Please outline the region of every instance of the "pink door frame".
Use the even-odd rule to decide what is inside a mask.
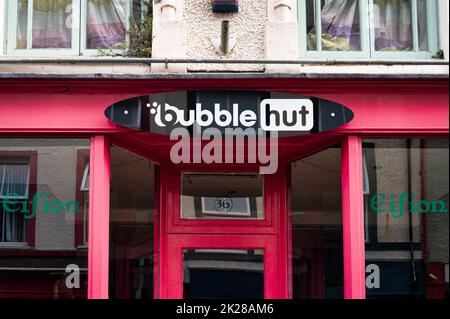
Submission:
[[[422,137],[427,138],[448,138],[449,129],[448,116],[448,79],[429,80],[423,79],[400,80],[376,79],[268,79],[243,79],[137,80],[68,80],[13,79],[0,81],[0,137],[91,137],[90,217],[88,299],[108,299],[109,247],[109,184],[110,168],[109,155],[110,137],[129,132],[108,122],[103,115],[103,110],[115,101],[151,92],[194,89],[256,89],[285,91],[324,98],[341,103],[354,111],[355,119],[347,125],[329,134],[322,134],[324,140],[333,135],[342,137],[342,176],[344,263],[344,296],[349,299],[365,299],[365,265],[362,196],[362,151],[361,139],[365,137],[382,138]],[[325,145],[310,145],[310,154],[326,146]],[[61,87],[67,88],[67,94],[61,94]],[[160,230],[167,221],[161,220]],[[285,251],[290,245],[284,240]],[[279,292],[278,296],[283,296],[286,292]],[[290,266],[286,264],[286,273]],[[166,174],[161,170],[161,177]],[[65,106],[64,113],[60,110]]]
[[[180,251],[184,248],[225,249],[264,249],[265,272],[264,276],[265,286],[264,293],[266,298],[288,298],[287,277],[287,257],[286,241],[282,239],[287,224],[285,204],[282,199],[286,197],[285,165],[281,162],[279,171],[275,174],[264,176],[264,220],[184,220],[180,218],[181,204],[180,206],[181,174],[185,172],[220,173],[258,173],[256,165],[206,165],[198,164],[178,167],[168,162],[161,165],[161,171],[164,177],[161,181],[161,189],[168,195],[160,200],[161,224],[159,239],[161,243],[160,256],[160,272],[155,280],[161,288],[160,293],[160,298],[182,298],[182,255]]]
[[[162,291],[162,297],[170,299],[181,299],[183,295],[183,249],[262,249],[264,252],[264,299],[279,299],[283,295],[280,291],[280,281],[278,277],[280,265],[280,261],[277,255],[277,236],[271,235],[223,235],[225,234],[213,235],[209,234],[205,235],[171,234],[168,238],[168,250],[173,256],[171,262],[166,265],[166,274],[171,274],[165,277],[166,283],[166,289]]]
[[[110,200],[110,147],[109,138],[105,136],[99,135],[91,138],[90,149],[90,181],[89,196],[90,200],[89,211],[88,267],[88,299],[108,299],[109,283],[108,277],[109,273],[109,238],[110,216],[109,212]]]
[[[344,138],[342,145],[342,167],[341,171],[342,177],[342,201],[343,223],[344,276],[344,299],[365,299],[366,295],[365,282],[365,253],[364,218],[363,193],[363,176],[362,153],[362,144],[360,136],[349,135]]]

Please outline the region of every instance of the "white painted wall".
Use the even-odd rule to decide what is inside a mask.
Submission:
[[[297,0],[268,0],[268,19],[266,27],[266,33],[265,54],[267,59],[280,60],[294,60],[299,58],[299,44],[297,10]],[[266,66],[266,72],[300,72],[300,66],[284,65],[269,65]]]
[[[184,21],[183,16],[184,0],[154,0],[153,17],[153,31],[152,54],[152,58],[186,58],[186,21]],[[165,72],[177,73],[182,72],[186,72],[186,65],[182,64],[173,64],[167,66],[163,64],[152,64],[152,72],[158,73]]]
[[[267,1],[263,0],[239,0],[239,13],[223,14],[216,14],[212,12],[212,7],[210,1],[189,0],[185,0],[184,13],[183,17],[186,24],[186,32],[187,36],[186,49],[186,55],[190,58],[242,59],[263,59],[265,56],[265,29],[267,21]],[[188,71],[264,71],[264,65],[216,65],[192,64],[188,66]],[[225,20],[229,20],[230,37],[235,39],[236,43],[229,54],[225,55],[220,52],[214,42],[220,42],[221,30],[221,22]]]

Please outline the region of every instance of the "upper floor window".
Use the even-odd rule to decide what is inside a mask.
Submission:
[[[437,45],[436,0],[299,0],[300,45],[302,57],[313,58],[339,58],[414,59],[431,58],[437,51]]]
[[[124,50],[128,42],[128,33],[131,16],[141,19],[143,6],[141,0],[14,0],[10,0],[8,18],[8,54],[25,56],[30,55],[92,55],[98,53],[100,49]]]

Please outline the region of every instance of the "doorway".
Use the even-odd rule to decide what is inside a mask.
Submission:
[[[116,246],[111,250],[110,295],[119,298],[198,299],[231,299],[342,298],[342,268],[343,268],[341,197],[340,146],[322,147],[325,151],[309,152],[288,163],[280,162],[278,171],[271,175],[260,175],[257,167],[250,165],[176,165],[164,160],[154,165],[149,157],[141,157],[135,154],[143,152],[121,150],[129,154],[118,156],[112,151],[112,200],[120,187],[122,196],[130,194],[114,203],[122,217],[111,221],[122,227],[111,227],[111,244]],[[122,186],[114,182],[114,168],[122,170]],[[129,232],[139,234],[127,237]],[[140,217],[132,221],[131,216]]]

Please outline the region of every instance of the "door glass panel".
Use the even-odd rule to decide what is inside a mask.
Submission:
[[[111,185],[110,208],[110,236],[111,240],[110,253],[110,298],[117,299],[152,299],[154,294],[154,260],[155,256],[154,245],[154,213],[157,206],[155,202],[155,171],[158,167],[146,160],[114,145],[111,149]]]
[[[263,176],[258,174],[218,174],[186,173],[182,175],[181,206],[181,218],[186,219],[264,219],[263,190]]]
[[[341,176],[341,149],[336,147],[328,149],[293,163],[291,171],[292,195],[291,205],[292,209],[292,283],[294,299],[310,299],[343,298],[343,254],[342,231]]]
[[[264,253],[263,249],[243,250],[205,249],[185,249],[183,252],[183,297],[187,299],[264,299]]]

